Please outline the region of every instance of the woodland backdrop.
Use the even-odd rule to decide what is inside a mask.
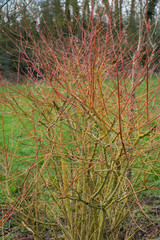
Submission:
[[[17,59],[20,57],[18,52],[16,49],[15,40],[16,38],[19,43],[20,37],[17,33],[19,28],[21,33],[21,38],[26,38],[30,41],[29,37],[26,32],[26,26],[28,27],[34,38],[38,43],[41,35],[40,32],[45,35],[52,34],[58,39],[60,34],[66,35],[70,33],[70,28],[72,28],[73,34],[79,38],[83,38],[82,29],[88,26],[92,5],[94,3],[94,22],[99,16],[103,16],[101,24],[107,29],[107,24],[108,18],[110,18],[114,26],[115,35],[118,35],[120,30],[124,32],[128,43],[133,45],[132,53],[137,50],[137,43],[142,31],[146,32],[146,23],[150,21],[149,44],[152,49],[155,49],[156,63],[154,61],[154,68],[155,72],[159,72],[158,64],[159,60],[158,54],[160,47],[159,38],[160,40],[160,23],[159,19],[160,13],[160,0],[148,0],[144,1],[140,0],[114,0],[110,1],[106,0],[94,0],[96,1],[84,0],[79,1],[77,0],[19,0],[18,1],[12,0],[1,0],[0,7],[0,67],[1,73],[7,70],[16,71],[19,63]],[[26,72],[27,70],[25,64],[21,63],[20,67],[22,72]]]

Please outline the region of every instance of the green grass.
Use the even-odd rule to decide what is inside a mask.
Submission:
[[[19,172],[25,170],[26,167],[30,166],[35,158],[36,154],[35,143],[32,138],[32,130],[33,132],[32,120],[30,121],[28,117],[24,115],[21,117],[23,121],[23,126],[18,116],[15,115],[10,108],[5,106],[5,103],[1,103],[0,124],[0,135],[2,136],[0,139],[0,149],[7,151],[9,154],[10,160],[12,167],[12,172]],[[32,110],[31,112],[32,106],[32,102],[19,95],[19,91],[25,91],[25,85],[19,85],[17,86],[13,86],[9,89],[4,87],[0,87],[0,91],[5,91],[5,94],[12,92],[12,95],[15,96],[16,100],[20,102],[19,106],[31,116],[32,116]],[[149,177],[151,182],[154,181],[157,187],[160,183],[160,180],[158,176],[160,173],[157,166],[157,170]],[[38,113],[34,114],[36,131],[43,131],[43,127],[38,125]],[[64,125],[65,133],[64,131],[65,140],[69,142],[70,137],[70,130],[68,126]],[[137,95],[142,94],[145,90],[146,83],[144,81],[138,88],[136,92]],[[47,85],[42,87],[48,96],[48,98],[52,99],[53,93],[51,88],[47,88]],[[155,90],[154,89],[158,83],[159,79],[154,77],[150,81],[151,89]],[[160,99],[157,94],[156,100],[154,104],[155,109],[160,106]],[[28,91],[32,90],[36,91],[36,86],[30,85],[28,87]],[[41,100],[41,91],[39,88],[37,94],[37,99]],[[147,141],[150,138],[147,135],[143,140]],[[135,166],[135,169],[138,168],[141,161]],[[44,159],[40,158],[40,163],[41,165]],[[0,178],[3,179],[3,173],[1,172]],[[150,98],[155,93],[152,90]],[[154,123],[155,125],[159,123],[155,119]],[[105,83],[108,84],[112,87],[112,83]],[[159,141],[158,136],[157,137],[157,141]],[[153,163],[154,161],[154,155],[153,157]],[[16,158],[13,157],[15,154]],[[43,111],[43,104],[42,109]]]

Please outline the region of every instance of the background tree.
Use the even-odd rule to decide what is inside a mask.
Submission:
[[[63,29],[65,21],[64,23],[64,13],[62,8],[62,4],[60,0],[52,0],[51,5],[52,3],[53,9],[53,16],[54,22],[57,28],[58,27],[59,29]]]
[[[156,7],[159,1],[160,0],[148,0],[147,11],[147,18],[151,20],[153,19],[156,13]]]
[[[27,38],[25,31],[23,31],[27,25],[35,40],[39,39],[38,29],[40,29],[48,35],[48,28],[50,33],[58,37],[57,30],[64,33],[69,33],[68,27],[70,26],[73,30],[74,34],[81,38],[82,33],[79,25],[76,21],[82,22],[83,27],[87,27],[90,19],[89,17],[91,12],[91,5],[92,1],[88,0],[83,0],[79,3],[78,0],[64,0],[66,1],[58,0],[28,0],[18,1],[12,0],[1,1],[0,12],[0,27],[4,30],[0,32],[0,48],[1,56],[3,55],[5,50],[10,51],[14,47],[7,35],[12,36],[13,32],[12,29],[18,29],[21,25],[21,33],[23,37]],[[149,34],[150,44],[155,44],[157,45],[156,49],[159,49],[159,33],[160,31],[158,15],[160,9],[159,0],[147,0],[147,2],[130,0],[129,4],[126,0],[115,0],[111,2],[107,0],[102,0],[101,4],[97,1],[94,2],[96,11],[94,13],[94,19],[97,19],[103,15],[103,24],[107,26],[109,21],[115,38],[119,38],[119,30],[126,36],[127,43],[132,45],[136,52],[136,47],[135,42],[138,40],[140,27],[143,23],[143,30],[145,33],[145,28],[149,19],[150,21],[150,25]],[[146,22],[142,22],[142,18],[146,17]],[[120,22],[124,24],[119,24]]]
[[[41,2],[40,3],[40,26],[41,30],[44,30],[46,27],[47,25],[47,27],[51,32],[53,29],[53,6],[51,5],[51,1],[49,0],[45,0]]]
[[[82,20],[84,28],[86,24],[87,26],[87,24],[89,20],[90,13],[89,0],[84,0],[82,6]]]

